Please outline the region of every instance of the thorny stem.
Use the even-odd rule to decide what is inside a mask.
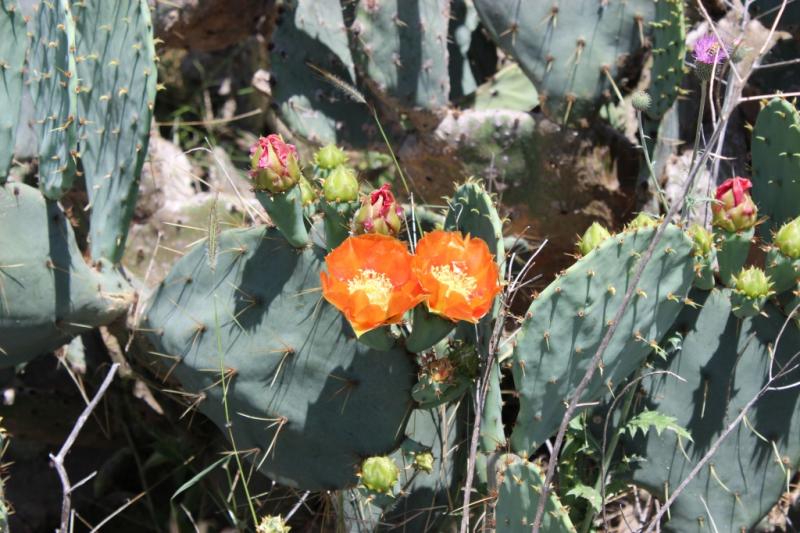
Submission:
[[[242,464],[239,451],[237,450],[233,432],[233,424],[230,417],[227,399],[228,385],[226,378],[226,370],[224,364],[224,359],[216,301],[216,295],[214,295],[214,310],[215,330],[220,367],[221,383],[223,394],[222,398],[227,431],[237,465],[243,488],[254,525],[258,525],[258,518],[253,504],[248,485],[248,479],[245,475],[245,471]]]
[[[543,518],[545,505],[555,473],[559,453],[564,440],[567,427],[577,408],[583,394],[591,381],[598,366],[614,335],[638,285],[645,268],[654,254],[655,248],[660,241],[667,226],[678,213],[694,183],[696,176],[710,155],[710,151],[705,151],[695,167],[691,169],[683,189],[678,199],[673,205],[653,237],[646,251],[641,258],[627,291],[619,308],[612,319],[612,324],[607,331],[591,360],[585,373],[570,399],[569,403],[561,422],[553,447],[553,451],[549,458],[546,476],[539,498],[536,515],[532,527],[532,533],[539,533]],[[720,124],[716,128],[709,143],[714,143],[722,131],[720,126],[728,121],[728,115],[721,115]]]
[[[707,98],[708,86],[706,81],[701,81],[700,87],[701,91],[701,95],[694,142],[691,162],[689,166],[690,169],[694,167],[699,149],[700,140],[702,132],[703,118],[705,110],[705,103]],[[687,202],[687,204],[683,206],[682,215],[684,219],[688,216],[690,207]],[[693,191],[690,191],[690,196]]]
[[[647,138],[644,133],[642,112],[637,111],[637,118],[639,133],[641,141],[641,146],[650,177],[659,199],[665,212],[669,211],[669,206],[664,193],[658,182],[647,145]]]

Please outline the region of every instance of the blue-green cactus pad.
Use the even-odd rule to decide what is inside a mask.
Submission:
[[[28,42],[27,31],[27,25],[19,8],[11,0],[1,0],[0,5],[0,58],[0,108],[3,112],[0,116],[0,184],[5,182],[13,154],[14,140],[22,98],[23,86],[23,69]]]
[[[612,236],[553,281],[532,303],[527,313],[513,353],[513,378],[520,395],[520,410],[511,439],[512,449],[522,455],[531,453],[557,430],[565,410],[564,405],[582,378],[609,325],[620,306],[641,256],[648,247],[657,228],[644,228]],[[623,316],[603,358],[602,371],[598,371],[580,401],[587,402],[597,400],[632,374],[669,329],[683,306],[682,300],[689,291],[694,277],[691,239],[678,227],[670,225],[665,230]]]
[[[222,428],[226,426],[220,368],[232,369],[227,399],[235,443],[238,450],[258,448],[260,453],[253,459],[269,477],[283,484],[311,490],[334,489],[356,485],[358,468],[364,458],[389,453],[402,443],[405,420],[411,414],[413,403],[409,394],[415,378],[410,355],[398,348],[378,352],[358,342],[341,313],[322,299],[319,289],[325,249],[315,246],[300,250],[290,247],[277,230],[261,228],[224,231],[219,238],[216,270],[209,269],[203,248],[197,247],[177,262],[152,299],[146,312],[146,327],[157,331],[150,334],[162,369],[171,369],[186,391],[203,396],[198,408]]]

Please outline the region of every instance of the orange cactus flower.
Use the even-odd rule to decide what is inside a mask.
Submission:
[[[412,262],[412,269],[426,294],[427,306],[430,311],[453,321],[462,320],[476,324],[490,309],[494,298],[500,290],[498,275],[498,268],[485,242],[480,239],[462,235],[458,232],[449,232],[438,230],[426,234],[417,244],[416,254]]]
[[[358,336],[383,325],[401,322],[404,313],[423,300],[422,290],[411,270],[412,257],[403,243],[393,237],[377,234],[366,234],[347,238],[343,243],[328,254],[325,260],[328,271],[320,274],[324,298],[343,313]]]

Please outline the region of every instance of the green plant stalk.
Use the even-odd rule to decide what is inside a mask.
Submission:
[[[642,113],[637,110],[637,118],[639,133],[641,141],[641,145],[649,175],[665,213],[669,211],[669,207],[664,193],[658,182],[650,156],[645,135],[643,126]]]
[[[373,106],[369,105],[371,111],[385,144],[387,147],[401,179],[406,193],[410,196],[410,192],[405,175],[397,159],[394,151],[383,128],[378,116],[376,110]]]
[[[228,435],[233,449],[233,453],[236,460],[237,466],[253,522],[254,526],[258,524],[258,518],[253,504],[244,470],[234,438],[227,399],[227,389],[228,385],[225,378],[224,355],[222,346],[216,301],[216,296],[214,302],[215,333],[219,355],[220,365],[221,384],[223,392],[223,405]]]
[[[708,87],[707,82],[703,81],[700,86],[701,92],[700,104],[697,122],[691,162],[688,168],[690,169],[694,168],[699,148],[700,139],[702,130],[703,119],[705,108],[705,104],[707,97]],[[691,199],[693,194],[694,186],[688,196],[688,201],[684,204],[681,218],[685,220],[691,207]]]
[[[620,425],[611,437],[608,448],[607,453],[603,450],[603,455],[601,471],[594,486],[594,490],[599,493],[603,485],[621,435],[624,431],[625,423],[629,417],[637,389],[639,385],[634,385],[627,391],[621,413],[620,418]],[[590,505],[589,510],[584,519],[581,529],[581,533],[588,533],[596,514]],[[630,383],[637,383],[640,376],[642,368],[640,367],[631,379]],[[608,417],[614,413],[609,412]],[[604,500],[600,503],[604,505]]]

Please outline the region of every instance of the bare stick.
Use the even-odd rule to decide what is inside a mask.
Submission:
[[[71,513],[71,494],[73,490],[79,486],[82,482],[77,485],[71,486],[68,475],[64,466],[64,461],[67,454],[77,438],[79,433],[91,414],[110,385],[119,367],[118,362],[111,365],[108,373],[91,401],[85,408],[79,417],[57,455],[50,454],[49,456],[59,476],[62,486],[62,504],[60,533],[68,533]]]

